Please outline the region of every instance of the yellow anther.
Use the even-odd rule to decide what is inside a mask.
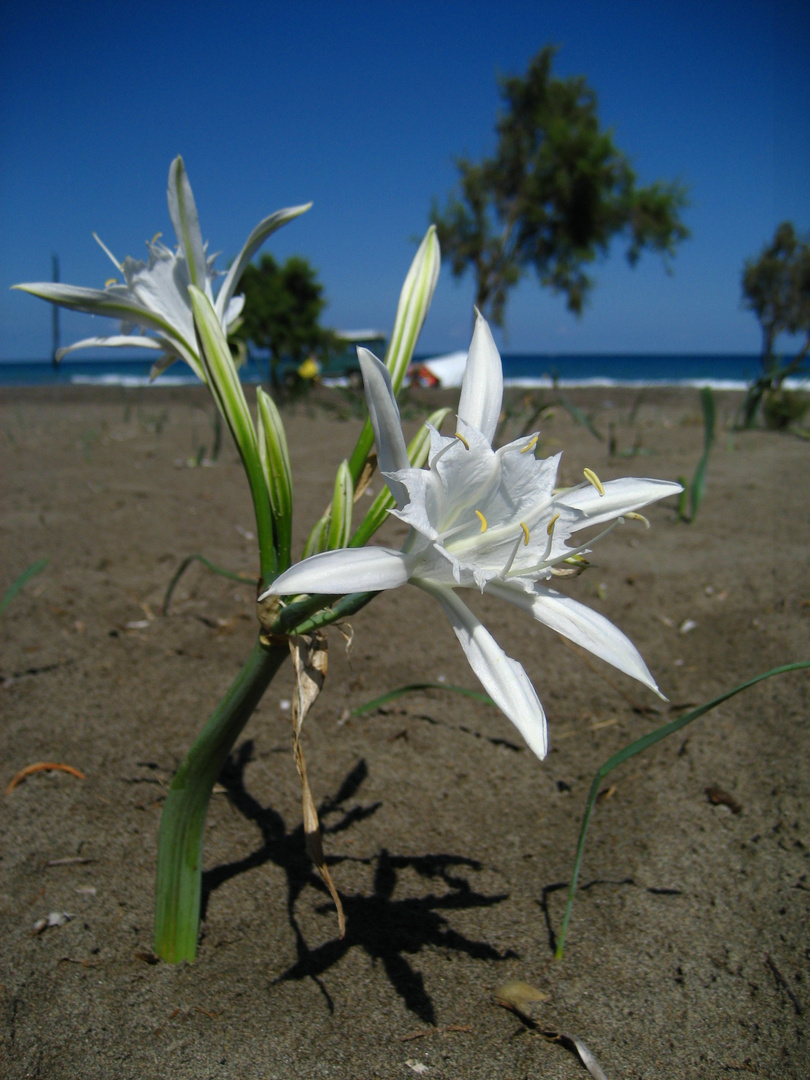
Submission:
[[[636,520],[642,522],[646,529],[650,529],[650,521],[643,515],[636,512],[628,512],[623,515],[624,518]]]
[[[468,451],[470,448],[468,441],[458,432],[455,433],[455,438],[462,442],[462,443]]]
[[[521,454],[529,452],[533,450],[537,444],[539,437],[537,434],[531,440],[520,452]]]
[[[157,240],[161,238],[162,234],[162,232],[158,231],[154,236],[151,241],[151,244],[156,244]]]
[[[524,538],[524,546],[528,546],[529,541],[530,537],[529,529],[525,523],[521,522],[520,525],[523,532]]]
[[[550,538],[553,534],[554,528],[556,521],[560,518],[560,513],[556,513],[550,520],[547,526],[546,532]]]
[[[599,478],[594,471],[586,467],[583,471],[586,479],[598,492],[600,496],[605,496],[605,490],[603,485]]]
[[[105,287],[110,287],[110,286],[118,283],[116,278],[109,278],[105,283]]]
[[[481,533],[483,533],[487,530],[488,524],[486,519],[482,512],[478,510],[475,510],[475,515],[479,518],[481,525]]]

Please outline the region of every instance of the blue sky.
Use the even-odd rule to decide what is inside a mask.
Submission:
[[[59,253],[64,282],[100,286],[114,271],[90,235],[94,229],[117,256],[145,254],[144,241],[159,231],[173,244],[165,194],[169,163],[181,152],[195,192],[203,230],[224,267],[258,219],[283,206],[313,200],[313,210],[271,238],[267,248],[278,257],[301,253],[316,266],[330,302],[324,321],[336,327],[391,326],[399,289],[434,196],[442,200],[455,183],[454,155],[482,156],[493,151],[499,74],[523,73],[533,55],[549,41],[560,45],[554,73],[585,76],[598,95],[600,115],[644,182],[679,179],[689,186],[691,205],[685,216],[693,238],[680,247],[671,277],[652,254],[629,270],[620,244],[596,271],[597,287],[580,321],[528,277],[507,305],[508,352],[757,352],[758,323],[740,308],[739,278],[743,259],[758,252],[784,218],[810,230],[810,5],[789,0],[643,2],[418,0],[255,2],[118,4],[86,0],[76,5],[43,2],[5,5],[0,30],[0,359],[46,357],[50,349],[50,310],[35,298],[7,291],[13,282],[49,279],[52,253]],[[436,352],[466,347],[470,326],[473,280],[454,281],[447,268],[442,273],[419,351]],[[114,326],[64,312],[62,343]]]

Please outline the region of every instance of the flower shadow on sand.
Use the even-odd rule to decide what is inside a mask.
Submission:
[[[510,949],[503,954],[485,942],[475,941],[454,930],[443,912],[498,905],[508,894],[485,895],[472,889],[463,871],[480,871],[481,863],[469,858],[444,853],[419,856],[395,856],[385,849],[368,858],[328,857],[330,866],[349,861],[374,868],[372,895],[340,893],[346,917],[346,934],[311,950],[296,918],[296,902],[308,886],[328,895],[306,852],[302,824],[289,831],[282,816],[271,807],[263,807],[244,787],[244,769],[251,759],[254,744],[249,739],[240,745],[225,765],[220,778],[232,806],[259,827],[264,843],[245,858],[214,867],[203,874],[203,919],[210,895],[220,884],[241,873],[271,861],[287,875],[287,912],[296,940],[297,960],[277,981],[313,979],[319,987],[331,1012],[334,1005],[320,977],[352,949],[361,947],[373,961],[381,963],[392,986],[408,1008],[427,1024],[435,1024],[435,1012],[421,975],[406,958],[426,948],[450,949],[480,960],[504,960],[517,956]],[[369,773],[362,758],[345,777],[336,795],[326,797],[317,808],[324,836],[342,832],[377,812],[381,802],[346,809],[344,804],[354,797]],[[401,872],[409,870],[442,886],[441,892],[393,899]],[[318,908],[318,913],[335,915],[331,902]]]

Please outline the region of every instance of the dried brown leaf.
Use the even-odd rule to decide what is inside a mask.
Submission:
[[[575,1051],[584,1066],[594,1080],[607,1080],[607,1077],[593,1054],[583,1040],[567,1032],[544,1029],[532,1015],[537,1009],[538,1004],[549,999],[550,995],[522,981],[511,981],[497,987],[493,993],[493,1002],[514,1012],[529,1026],[550,1041],[558,1042]]]
[[[575,1049],[583,1064],[593,1079],[594,1080],[607,1080],[606,1075],[593,1054],[581,1039],[566,1032],[560,1032],[557,1037],[559,1041],[566,1042],[572,1045]]]
[[[499,985],[493,992],[493,999],[495,1003],[531,1018],[534,1006],[549,999],[549,994],[532,986],[524,981],[515,980]]]
[[[316,632],[311,635],[291,637],[289,645],[296,677],[296,690],[293,700],[292,715],[294,759],[302,787],[302,810],[306,849],[326,886],[336,907],[341,939],[345,934],[345,916],[340,898],[326,864],[317,812],[307,776],[306,763],[300,738],[303,722],[322,688],[327,670],[327,642],[324,634]]]
[[[377,467],[377,457],[376,453],[370,454],[365,463],[355,486],[353,501],[355,504],[367,488]]]

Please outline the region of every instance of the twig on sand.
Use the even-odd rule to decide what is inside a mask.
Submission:
[[[75,767],[66,764],[54,762],[37,762],[25,767],[15,774],[5,789],[5,795],[7,795],[19,784],[29,776],[36,773],[44,771],[61,771],[66,772],[75,777],[82,780],[86,779],[85,774]]]

